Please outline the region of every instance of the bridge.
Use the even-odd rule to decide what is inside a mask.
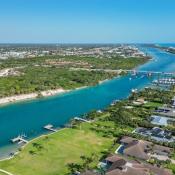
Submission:
[[[126,72],[137,75],[137,74],[141,74],[154,75],[164,75],[171,76],[175,76],[175,72],[168,72],[154,71],[146,71],[142,70],[144,71],[140,70],[123,70],[123,72]]]

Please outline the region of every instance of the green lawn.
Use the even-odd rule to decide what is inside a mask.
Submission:
[[[175,164],[170,164],[166,167],[172,170],[173,174],[175,174]]]
[[[0,172],[0,175],[7,175],[4,173]]]
[[[144,103],[143,107],[152,108],[161,107],[162,105],[162,103],[154,102],[149,102],[145,104]]]
[[[80,162],[81,164],[80,156],[83,155],[89,156],[93,153],[97,153],[100,158],[101,154],[101,151],[105,151],[109,148],[112,143],[112,139],[102,137],[91,131],[87,128],[79,130],[77,129],[65,129],[59,132],[49,136],[45,136],[34,141],[25,147],[25,149],[17,156],[13,159],[8,161],[0,162],[0,168],[15,174],[16,175],[65,175],[68,171],[66,165],[73,162],[73,163]],[[94,162],[95,164],[98,162]],[[37,147],[36,145],[37,142]]]

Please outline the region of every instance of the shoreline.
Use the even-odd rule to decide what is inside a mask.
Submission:
[[[65,90],[61,88],[59,89],[51,90],[40,92],[43,95],[40,97],[38,97],[38,93],[25,94],[8,97],[2,98],[0,100],[0,107],[4,105],[8,105],[24,101],[24,102],[29,100],[33,100],[38,98],[39,99],[43,97],[44,98],[50,97],[63,94],[64,93],[70,92],[83,89],[90,87],[91,86],[84,86],[69,90]],[[17,150],[20,148],[24,148],[30,143],[35,140],[36,140],[45,136],[48,136],[61,131],[68,128],[64,127],[52,133],[48,133],[42,134],[38,136],[31,139],[31,141],[29,138],[29,142],[25,144],[24,145],[14,149],[15,153],[13,156],[9,156],[1,157],[0,155],[0,162],[3,161],[9,160],[14,158],[16,155],[20,153],[21,152]],[[100,85],[106,82],[112,80],[110,79],[104,79],[106,80],[99,81],[97,85]],[[119,77],[117,76],[118,77],[113,77],[115,78]],[[11,147],[10,150],[12,150]]]
[[[40,98],[40,94],[42,98],[43,97],[55,96],[53,95],[55,95],[64,93],[69,91],[70,90],[65,90],[61,88],[58,89],[45,91],[39,92],[41,93],[34,92],[29,94],[25,94],[10,96],[8,97],[0,98],[0,106],[3,105],[7,105],[11,103],[14,103],[24,101],[35,99]]]
[[[0,98],[0,107],[6,105],[8,105],[20,102],[24,102],[32,100],[45,98],[49,97],[53,97],[59,95],[70,92],[87,88],[92,86],[82,86],[74,89],[66,90],[62,88],[57,89],[53,90],[49,90],[40,92],[35,92],[28,94],[24,94],[13,96],[6,97],[2,98]],[[68,128],[64,127],[53,133],[50,133],[42,134],[31,139],[30,141],[30,138],[28,143],[23,145],[24,146],[20,146],[20,148],[24,148],[29,144],[34,141],[45,136],[48,136],[58,132],[60,132],[65,129],[67,129]],[[119,74],[109,79],[100,80],[96,85],[100,85],[109,81],[113,79],[121,77],[122,75]],[[0,157],[0,162],[2,161],[6,161],[12,159],[18,154],[21,152],[17,150],[19,149],[16,149],[16,152],[14,156],[8,156],[5,158]],[[142,63],[141,65],[143,65]]]
[[[1,162],[13,159],[16,155],[20,154],[21,151],[17,150],[20,148],[23,149],[32,142],[41,138],[55,134],[62,131],[63,130],[68,129],[65,127],[60,129],[59,129],[55,132],[53,132],[49,133],[49,132],[45,134],[43,134],[37,137],[32,138],[31,140],[29,139],[28,143],[24,144],[24,145],[19,147],[18,149],[17,147],[15,154],[12,156],[8,156],[5,158],[1,158],[0,156],[0,162]]]
[[[1,98],[0,99],[0,107],[4,105],[7,105],[15,103],[25,101],[23,102],[36,99],[40,99],[43,98],[56,96],[61,94],[77,90],[83,89],[89,86],[81,86],[83,87],[74,88],[76,89],[66,90],[62,88],[57,89],[53,90],[49,90],[40,92],[41,93],[34,92],[29,94],[25,94],[17,95]]]
[[[82,89],[89,87],[92,87],[90,86],[81,86],[83,87],[79,87],[74,89],[66,90],[62,88],[54,89],[52,91],[52,89],[44,91],[38,92],[34,92],[27,94],[23,94],[11,96],[7,96],[7,97],[0,98],[0,107],[2,106],[11,104],[19,102],[33,100],[38,98],[39,99],[43,98],[50,97],[58,95],[69,92]],[[117,73],[119,74],[110,79],[106,79],[98,81],[99,82],[95,85],[100,85],[104,83],[113,79],[114,78],[121,77],[120,73]],[[151,60],[150,58],[149,61]],[[143,65],[142,63],[141,65]]]
[[[23,94],[11,96],[0,98],[0,107],[6,105],[7,105],[15,103],[28,101],[36,99],[46,98],[47,97],[51,97],[63,94],[69,92],[78,90],[83,89],[88,87],[92,87],[90,86],[81,86],[83,87],[78,87],[74,89],[66,90],[62,88],[60,88],[52,90],[43,91],[39,92],[35,92],[27,94]],[[120,75],[116,76],[111,79],[107,79],[99,81],[96,85],[100,85],[104,83],[113,79],[114,78],[120,77]]]

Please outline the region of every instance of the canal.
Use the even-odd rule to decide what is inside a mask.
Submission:
[[[112,101],[119,99],[123,99],[128,97],[132,89],[140,89],[150,85],[152,80],[145,76],[138,76],[130,79],[131,74],[126,76],[112,79],[94,87],[90,87],[79,90],[74,91],[57,96],[36,100],[29,101],[20,103],[12,104],[0,107],[0,156],[1,158],[9,154],[11,150],[14,145],[11,145],[10,140],[20,134],[26,134],[28,139],[30,139],[39,136],[45,132],[42,127],[50,123],[51,124],[58,127],[63,125],[67,123],[71,118],[87,113],[93,110],[103,109],[109,105]],[[154,58],[147,63],[137,68],[138,70],[155,71],[174,72],[175,68],[175,55],[165,52],[155,48],[142,47],[140,46],[142,50]]]

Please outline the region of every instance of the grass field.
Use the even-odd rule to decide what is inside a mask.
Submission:
[[[4,173],[0,172],[0,175],[7,175]]]
[[[68,171],[66,165],[73,162],[81,162],[80,157],[81,155],[89,156],[93,153],[97,153],[100,158],[101,151],[105,151],[109,148],[112,143],[112,139],[105,138],[98,135],[94,132],[91,131],[87,128],[79,130],[77,129],[65,129],[49,136],[45,136],[34,141],[27,145],[21,153],[13,159],[8,161],[0,162],[0,168],[1,168],[14,174],[15,175],[65,175]]]
[[[145,106],[142,107],[152,108],[161,107],[162,105],[162,103],[154,102],[149,102],[143,105]]]

